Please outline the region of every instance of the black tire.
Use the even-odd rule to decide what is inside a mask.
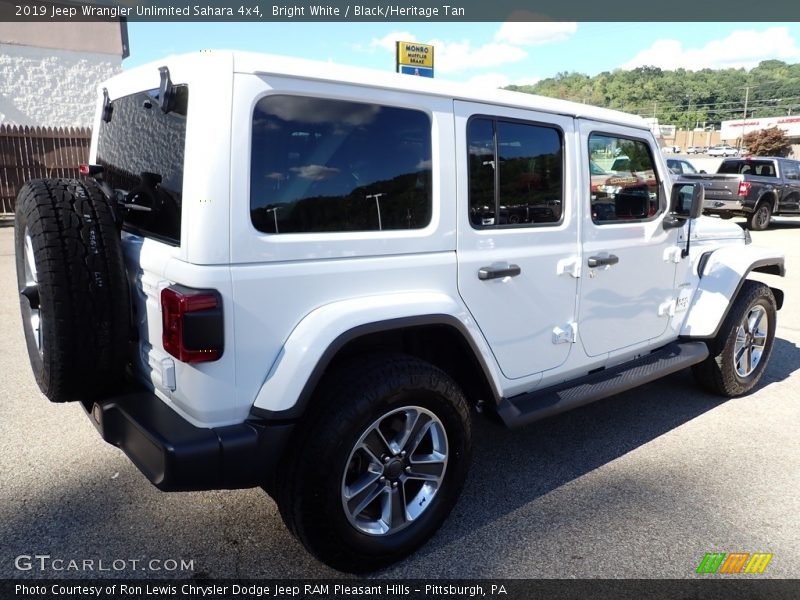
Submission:
[[[24,332],[31,365],[40,390],[53,402],[91,399],[117,388],[123,377],[130,319],[129,296],[119,235],[108,203],[94,184],[70,179],[46,179],[27,182],[18,193],[15,212],[16,267]],[[34,328],[38,317],[39,328]]]
[[[314,401],[317,410],[298,426],[299,432],[278,471],[276,497],[281,514],[288,527],[313,555],[336,569],[357,573],[376,570],[403,558],[425,543],[441,525],[457,501],[467,473],[471,444],[471,429],[468,405],[460,389],[447,374],[426,362],[404,355],[380,355],[343,364],[321,382]],[[377,423],[391,423],[407,414],[398,409],[429,413],[437,418],[446,438],[446,458],[438,487],[434,493],[420,491],[408,505],[415,509],[419,499],[420,512],[413,520],[407,520],[407,507],[394,514],[403,514],[403,523],[396,530],[370,534],[359,527],[345,508],[345,490],[354,484],[348,479],[356,476],[353,466],[368,455],[359,446],[360,438]],[[380,476],[388,481],[375,481],[373,488],[380,496],[362,512],[376,509],[385,498],[408,500],[418,482],[407,479],[394,486],[393,478],[403,478],[403,469],[417,468],[413,450],[403,459],[399,453],[381,468]],[[394,496],[393,489],[404,494]]]
[[[729,397],[736,397],[747,393],[758,383],[767,365],[773,346],[776,322],[776,301],[769,287],[761,283],[750,281],[745,281],[715,339],[709,343],[710,356],[703,362],[692,367],[696,381],[706,390],[717,395]],[[762,320],[766,319],[767,332],[763,339],[764,344],[756,365],[751,372],[747,372],[751,365],[740,363],[737,369],[737,345],[749,346],[749,338],[742,339],[743,335],[753,334],[743,327],[744,321],[748,316],[763,311]],[[751,350],[749,355],[746,350],[740,360],[747,361],[753,354]],[[757,340],[759,335],[752,339]]]
[[[772,213],[772,206],[770,202],[766,201],[761,201],[757,206],[754,212],[748,216],[747,224],[748,228],[754,231],[761,231],[766,230],[769,226]]]

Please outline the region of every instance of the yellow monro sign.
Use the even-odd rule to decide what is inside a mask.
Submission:
[[[412,42],[396,41],[397,70],[401,72],[406,71],[402,67],[420,68],[433,70],[434,62],[434,46]]]

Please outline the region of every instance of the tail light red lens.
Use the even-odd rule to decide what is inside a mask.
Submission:
[[[213,290],[198,290],[178,285],[173,285],[161,291],[162,319],[162,342],[165,350],[177,359],[187,363],[194,363],[214,361],[222,356],[224,345],[224,334],[222,304],[220,294]]]
[[[745,197],[750,193],[751,183],[747,181],[740,181],[738,188],[738,196]]]

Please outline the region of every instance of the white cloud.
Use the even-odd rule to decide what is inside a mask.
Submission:
[[[382,49],[387,50],[393,53],[396,51],[396,42],[398,41],[417,42],[418,41],[415,35],[406,31],[395,31],[385,35],[381,38],[373,38],[369,43],[368,48],[369,50]],[[360,49],[362,46],[356,46]]]
[[[699,70],[705,68],[751,68],[757,66],[760,61],[770,59],[778,59],[791,62],[800,60],[800,48],[786,27],[772,27],[762,31],[748,30],[736,30],[724,39],[710,41],[701,48],[684,48],[680,41],[668,39],[658,40],[626,63],[619,66],[623,69],[630,69],[642,66],[656,66],[666,70],[681,68],[689,70]]]
[[[574,34],[577,29],[577,23],[547,22],[508,22],[502,24],[495,34],[493,41],[477,45],[468,40],[425,40],[424,43],[432,44],[435,49],[435,69],[438,74],[448,74],[494,68],[503,65],[520,62],[528,57],[528,53],[524,48],[563,40]],[[369,52],[380,50],[395,52],[395,43],[399,40],[413,42],[421,41],[413,34],[407,31],[393,31],[379,38],[374,38],[366,45],[356,44],[352,46],[356,51]],[[473,79],[481,78],[485,81],[500,81],[497,74],[489,73],[474,76]],[[512,82],[506,79],[505,86]]]
[[[447,42],[440,40],[432,40],[435,50],[435,66],[437,71],[443,73],[454,73],[477,69],[483,69],[520,61],[528,56],[526,51],[518,47],[506,44],[492,42],[475,47],[467,40],[459,42]]]
[[[492,89],[505,87],[512,84],[521,86],[524,85],[532,85],[538,82],[542,78],[534,77],[524,78],[513,80],[503,73],[491,72],[476,75],[466,80],[467,84],[486,89]]]
[[[573,22],[505,22],[495,34],[495,41],[522,46],[533,46],[566,40],[577,31],[577,23]]]
[[[486,73],[482,74],[476,75],[467,80],[466,83],[477,88],[488,89],[494,89],[504,87],[510,84],[511,82],[508,76],[500,73]]]

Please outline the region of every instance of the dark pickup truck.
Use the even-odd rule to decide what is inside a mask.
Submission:
[[[783,158],[767,157],[749,157],[724,159],[716,174],[682,174],[681,179],[701,180],[705,190],[704,214],[717,215],[723,218],[738,216],[746,217],[748,226],[751,230],[763,230],[768,227],[772,215],[793,215],[800,216],[800,161]]]

